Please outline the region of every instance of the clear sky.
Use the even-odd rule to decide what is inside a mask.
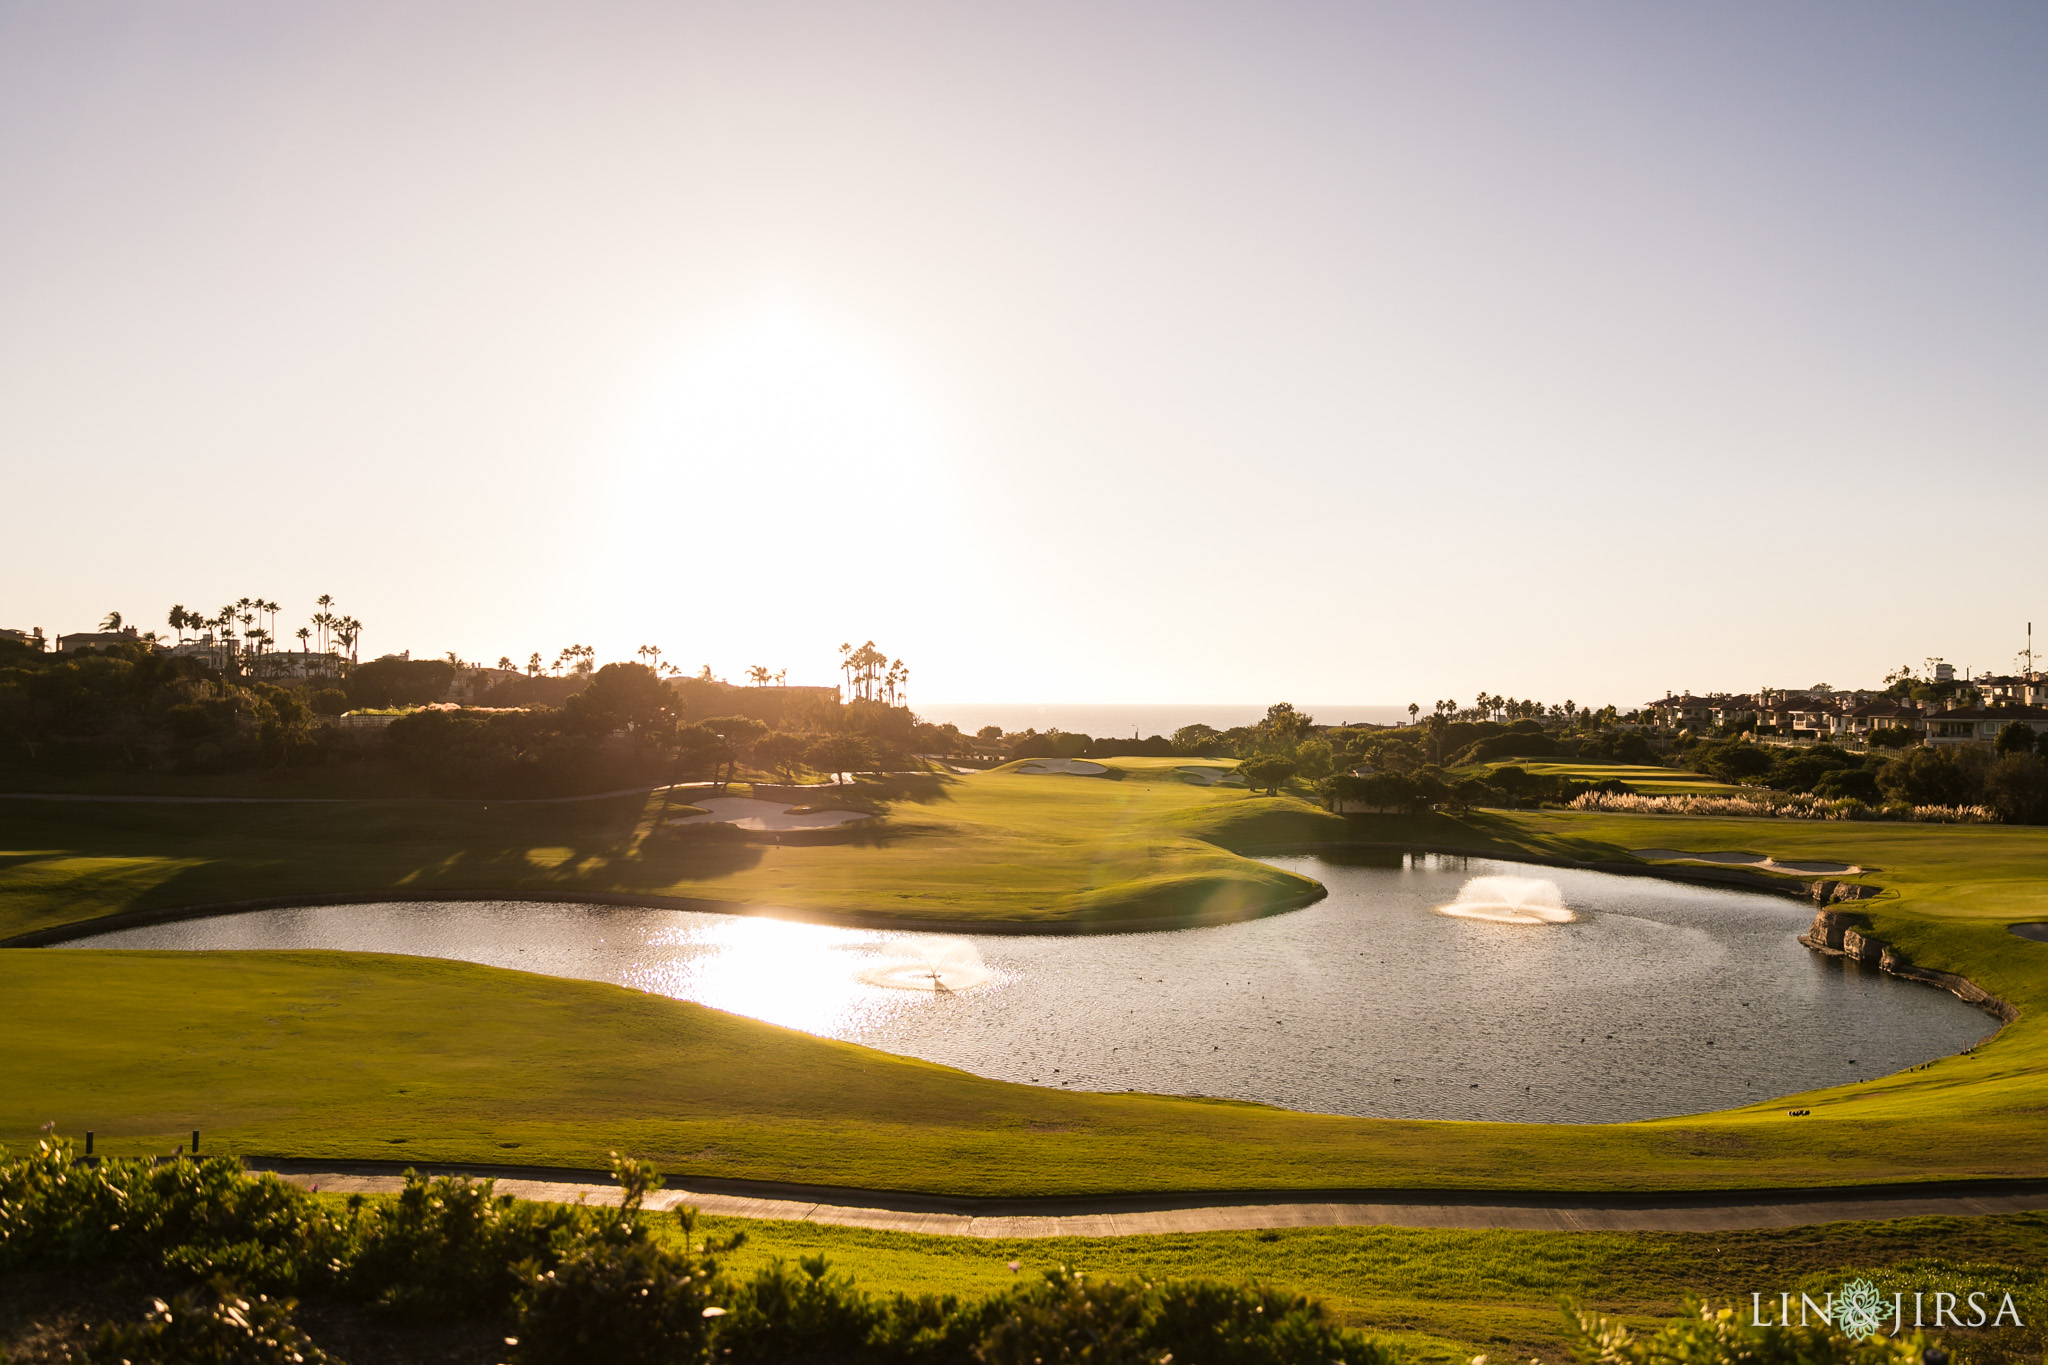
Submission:
[[[751,663],[831,682],[838,643],[870,638],[910,662],[915,699],[1155,702],[1335,697],[1394,704],[1490,691],[1627,706],[1670,689],[1867,683],[1906,659],[2010,668],[2029,617],[2048,627],[2041,557],[2048,485],[2048,9],[2038,4],[1150,3],[99,3],[43,0],[0,6],[0,624],[75,631],[111,610],[159,626],[167,608],[269,596],[294,627],[322,591],[366,622],[365,649],[523,658],[580,641],[618,658],[644,643],[735,678]]]

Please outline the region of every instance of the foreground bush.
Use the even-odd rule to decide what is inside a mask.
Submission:
[[[247,1178],[238,1162],[224,1157],[156,1163],[133,1160],[77,1166],[71,1143],[45,1139],[28,1156],[0,1161],[0,1269],[148,1261],[201,1282],[223,1275],[244,1286],[275,1294],[330,1283],[351,1248],[351,1230],[302,1190],[275,1177]]]
[[[263,1365],[341,1365],[309,1341],[291,1319],[292,1301],[273,1301],[262,1295],[247,1295],[222,1280],[195,1294],[180,1294],[167,1304],[159,1299],[144,1320],[126,1327],[107,1326],[84,1358],[93,1365]]]
[[[1695,1302],[1689,1315],[1668,1323],[1649,1335],[1639,1335],[1619,1324],[1584,1314],[1576,1315],[1579,1359],[1587,1365],[1674,1365],[1694,1361],[1702,1365],[1934,1365],[1947,1360],[1947,1353],[1930,1349],[1924,1334],[1892,1339],[1877,1337],[1854,1339],[1821,1327],[1758,1327],[1744,1324],[1734,1310],[1715,1311]]]
[[[96,1365],[295,1365],[333,1361],[296,1327],[283,1287],[298,1287],[400,1316],[462,1318],[507,1346],[514,1365],[1057,1365],[1395,1365],[1393,1350],[1331,1321],[1319,1303],[1253,1286],[1093,1279],[1064,1267],[986,1299],[869,1294],[818,1257],[775,1263],[740,1281],[722,1272],[717,1258],[743,1241],[690,1243],[694,1215],[680,1211],[683,1250],[657,1243],[643,1201],[661,1182],[649,1166],[614,1159],[622,1196],[619,1208],[523,1204],[495,1194],[491,1182],[407,1174],[404,1191],[388,1201],[351,1200],[341,1213],[275,1176],[248,1177],[232,1159],[76,1163],[69,1143],[47,1139],[26,1157],[0,1159],[0,1270],[145,1263],[193,1283],[131,1324],[106,1327],[82,1357]],[[1745,1328],[1732,1314],[1701,1311],[1644,1337],[1592,1317],[1577,1320],[1586,1365],[1922,1365],[1922,1342],[1854,1342],[1821,1329]]]

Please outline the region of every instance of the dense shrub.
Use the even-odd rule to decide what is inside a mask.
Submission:
[[[274,1176],[247,1177],[231,1159],[77,1163],[69,1144],[47,1140],[28,1156],[0,1161],[0,1267],[152,1262],[193,1282],[133,1323],[106,1327],[83,1357],[95,1365],[291,1365],[330,1359],[292,1323],[293,1302],[249,1281],[291,1284],[404,1312],[469,1318],[523,1365],[905,1365],[1200,1362],[1221,1365],[1393,1365],[1391,1349],[1333,1322],[1316,1302],[1254,1286],[1093,1279],[1063,1266],[1036,1280],[981,1299],[869,1294],[819,1258],[771,1265],[739,1283],[722,1273],[717,1258],[742,1240],[690,1246],[691,1216],[682,1211],[683,1250],[656,1241],[642,1204],[660,1180],[648,1166],[615,1159],[619,1208],[521,1204],[495,1196],[490,1183],[408,1174],[404,1191],[388,1202],[352,1198],[343,1216]],[[1743,1327],[1732,1315],[1701,1312],[1642,1337],[1601,1320],[1580,1319],[1581,1357],[1590,1365],[1912,1365],[1924,1342],[1853,1342],[1820,1330]]]
[[[1867,768],[1844,768],[1826,772],[1812,786],[1813,794],[1824,799],[1833,800],[1852,798],[1874,806],[1883,799],[1875,773]]]
[[[1410,773],[1383,772],[1364,775],[1338,774],[1320,784],[1320,792],[1333,809],[1356,808],[1421,815],[1450,796],[1451,790],[1439,770],[1426,767]]]
[[[1470,744],[1452,756],[1447,765],[1453,767],[1514,757],[1554,757],[1559,751],[1558,741],[1540,733],[1512,731]]]
[[[92,1365],[264,1365],[326,1365],[332,1358],[306,1338],[292,1319],[293,1302],[243,1292],[223,1278],[200,1291],[174,1296],[168,1304],[159,1299],[145,1319],[131,1325],[106,1325],[84,1359]]]
[[[1295,775],[1298,767],[1293,759],[1275,755],[1269,755],[1251,759],[1239,765],[1236,771],[1242,774],[1250,787],[1275,793]]]
[[[504,1310],[522,1280],[514,1268],[522,1264],[551,1265],[561,1258],[564,1246],[592,1235],[592,1212],[564,1206],[526,1203],[494,1194],[492,1183],[455,1177],[411,1177],[397,1198],[371,1206],[359,1224],[346,1281],[357,1294],[418,1320],[446,1313],[469,1314]]]
[[[803,1257],[795,1270],[779,1259],[740,1286],[733,1299],[730,1316],[719,1324],[719,1345],[745,1360],[786,1365],[836,1365],[868,1357],[868,1343],[888,1317],[887,1303],[857,1290],[850,1280],[832,1273],[824,1256]]]
[[[1096,742],[1087,735],[1054,730],[1041,733],[1027,732],[1011,745],[1012,758],[1079,758],[1089,754]]]
[[[1614,763],[1644,765],[1659,763],[1660,756],[1643,734],[1630,730],[1605,730],[1594,734],[1579,742],[1577,757],[1586,762]]]
[[[351,706],[356,709],[375,709],[432,704],[444,700],[457,671],[453,663],[440,659],[415,660],[387,657],[360,664],[349,673],[347,691]]]
[[[162,1163],[113,1159],[91,1167],[76,1165],[70,1143],[44,1139],[31,1154],[0,1163],[0,1270],[30,1265],[86,1265],[148,1259],[203,1280],[225,1273],[247,1287],[278,1292],[330,1281],[350,1242],[349,1228],[295,1186],[274,1177],[247,1179],[238,1162],[227,1158]]]
[[[1985,771],[1981,800],[1998,812],[2001,818],[2009,822],[2035,824],[2048,822],[2048,763],[2032,752],[2015,752],[1997,760]]]

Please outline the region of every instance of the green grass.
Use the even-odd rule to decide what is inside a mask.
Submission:
[[[2023,1017],[1986,1048],[1900,1075],[1713,1115],[1608,1126],[1429,1123],[1297,1114],[1250,1104],[1068,1092],[996,1082],[617,988],[437,961],[349,954],[0,953],[11,1046],[0,1053],[0,1140],[20,1143],[44,1120],[100,1133],[113,1150],[163,1150],[192,1127],[241,1152],[598,1166],[617,1147],[675,1172],[984,1194],[1420,1186],[1488,1188],[1709,1188],[2048,1174],[2048,1037],[2038,1024],[2048,997],[2048,946],[2012,938],[2007,922],[2048,917],[2048,829],[1638,817],[1558,812],[1340,820],[1291,801],[1188,786],[1119,759],[1123,779],[993,774],[865,797],[889,810],[888,834],[866,845],[688,847],[647,839],[639,801],[499,808],[26,805],[9,813],[0,897],[9,926],[67,922],[125,908],[317,891],[373,895],[444,886],[566,893],[608,890],[892,912],[903,917],[1114,917],[1162,907],[1183,916],[1294,892],[1300,883],[1226,851],[1348,837],[1484,854],[1625,861],[1630,847],[1732,849],[1861,863],[1885,894],[1865,904],[1878,932],[1923,964],[1962,972],[2020,1007]]]
[[[773,1259],[820,1255],[873,1291],[981,1295],[1012,1282],[1012,1259],[1027,1277],[1063,1262],[1091,1274],[1259,1282],[1320,1298],[1344,1321],[1399,1341],[1422,1359],[1464,1362],[1477,1353],[1520,1360],[1568,1356],[1562,1301],[1640,1325],[1679,1314],[1688,1295],[1720,1304],[1747,1303],[1751,1292],[1830,1291],[1856,1273],[1887,1272],[1909,1285],[1946,1281],[1956,1272],[1928,1262],[1932,1253],[1951,1266],[1967,1266],[1971,1287],[2011,1289],[2030,1330],[1972,1334],[1978,1358],[2039,1358],[2043,1347],[2041,1262],[2048,1253],[2048,1213],[1991,1218],[1928,1218],[1833,1224],[1795,1230],[1692,1234],[1572,1233],[1348,1228],[1004,1241],[885,1232],[803,1223],[704,1218],[699,1235],[747,1231],[749,1243],[725,1262],[743,1275]]]
[[[1617,780],[1628,784],[1634,791],[1646,795],[1756,795],[1755,789],[1722,782],[1709,776],[1661,766],[1547,761],[1539,759],[1503,759],[1460,769],[1460,773],[1486,778],[1501,767],[1517,767],[1532,774],[1558,777],[1589,783]]]
[[[1308,880],[1234,856],[1204,836],[1260,810],[1291,805],[1229,789],[1194,787],[1147,760],[1117,760],[1121,780],[1006,772],[848,786],[832,803],[886,811],[883,825],[846,843],[798,845],[716,843],[648,837],[661,799],[638,797],[560,804],[365,802],[236,806],[8,801],[0,862],[0,937],[118,912],[309,894],[379,896],[451,890],[668,896],[917,920],[1111,920],[1173,916],[1193,923],[1297,903],[1316,889]]]

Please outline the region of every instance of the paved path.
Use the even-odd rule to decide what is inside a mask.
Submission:
[[[733,1181],[716,1190],[666,1188],[649,1197],[647,1208],[661,1210],[688,1204],[709,1215],[798,1221],[928,1234],[992,1238],[1094,1237],[1298,1227],[1360,1226],[1561,1231],[1718,1231],[1788,1228],[1831,1222],[1935,1215],[1980,1216],[2048,1209],[2048,1181],[1977,1186],[1888,1187],[1826,1191],[1673,1194],[1660,1196],[1387,1192],[1284,1203],[1270,1196],[1142,1196],[1025,1200],[984,1200],[845,1190],[803,1192],[801,1188]],[[389,1193],[404,1183],[389,1164],[284,1162],[257,1165],[324,1192]],[[579,1171],[498,1174],[496,1190],[526,1200],[616,1204],[618,1191],[607,1179]]]

